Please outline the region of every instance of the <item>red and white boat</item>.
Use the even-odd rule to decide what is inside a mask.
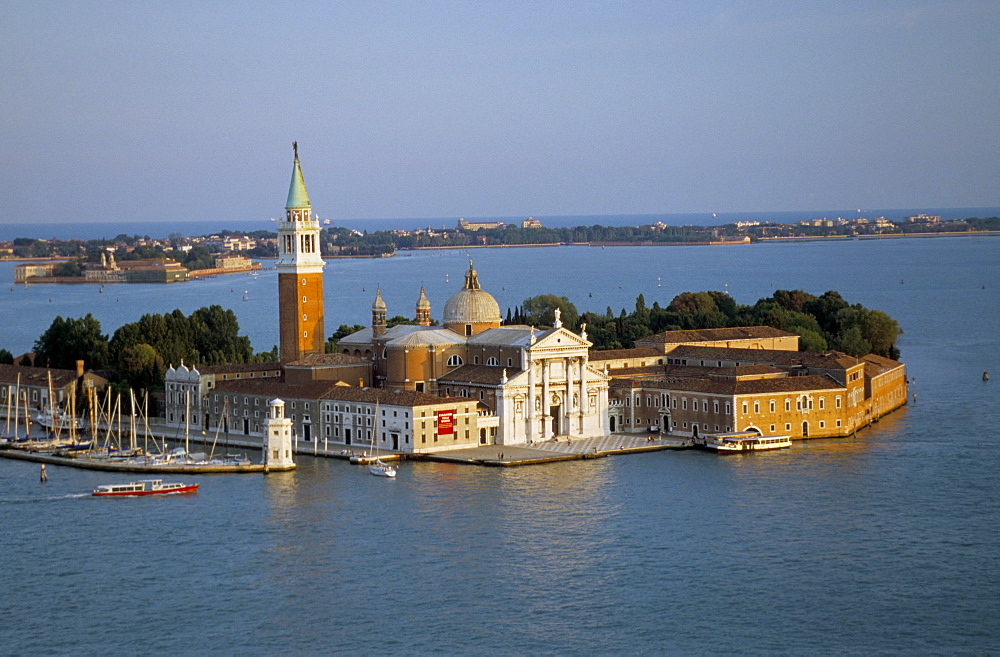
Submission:
[[[193,493],[198,490],[199,484],[165,483],[158,479],[153,480],[143,480],[121,484],[102,485],[93,491],[92,496],[131,496],[160,495]]]
[[[700,444],[702,448],[721,454],[732,454],[753,451],[762,451],[788,448],[792,446],[792,441],[790,435],[776,435],[766,436],[753,432],[740,432],[736,433],[709,434],[705,436]]]

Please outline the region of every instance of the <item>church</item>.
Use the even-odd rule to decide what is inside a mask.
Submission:
[[[608,376],[589,365],[589,342],[584,331],[577,335],[563,327],[557,313],[553,328],[541,331],[529,326],[501,326],[500,308],[494,297],[481,288],[476,270],[470,262],[463,287],[446,301],[441,328],[430,326],[431,305],[422,288],[416,305],[417,324],[386,327],[387,309],[378,290],[372,308],[372,326],[339,340],[341,354],[371,359],[375,386],[382,388],[419,391],[447,397],[475,399],[481,411],[480,426],[489,429],[490,444],[506,445],[529,444],[561,437],[574,438],[608,434]]]
[[[609,376],[589,366],[589,343],[584,329],[578,334],[564,328],[557,317],[553,327],[542,331],[526,326],[502,326],[498,302],[482,287],[471,261],[462,287],[445,302],[440,326],[433,326],[430,301],[421,287],[415,308],[414,324],[386,327],[387,308],[378,290],[373,304],[371,326],[339,340],[339,354],[325,354],[324,262],[320,256],[319,224],[313,214],[295,144],[294,161],[285,214],[278,227],[279,351],[281,362],[193,368],[180,364],[166,372],[166,424],[198,433],[223,431],[245,437],[263,437],[270,402],[281,397],[299,452],[371,445],[402,453],[442,451],[482,445],[518,445],[557,439],[607,435],[609,428]]]

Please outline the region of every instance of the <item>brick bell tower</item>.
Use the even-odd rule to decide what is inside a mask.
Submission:
[[[299,163],[297,142],[293,142],[294,162],[284,219],[278,224],[278,258],[277,262],[279,294],[280,361],[285,364],[313,354],[323,354],[325,342],[323,284],[324,263],[320,255],[319,222],[313,218],[311,206]]]

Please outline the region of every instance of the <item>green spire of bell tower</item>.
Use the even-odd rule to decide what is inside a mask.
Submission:
[[[302,174],[299,161],[297,149],[297,141],[293,141],[294,161],[294,166],[287,200],[286,209],[301,208],[311,208],[310,202]]]

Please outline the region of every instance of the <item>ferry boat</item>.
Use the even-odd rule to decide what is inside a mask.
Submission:
[[[735,433],[710,434],[705,436],[699,446],[720,454],[728,454],[789,448],[792,444],[791,437],[787,435],[779,435],[765,436],[752,432],[739,432]]]
[[[193,493],[198,490],[199,484],[165,483],[158,479],[152,480],[143,480],[121,484],[102,485],[93,491],[92,496],[130,496],[159,495]]]

